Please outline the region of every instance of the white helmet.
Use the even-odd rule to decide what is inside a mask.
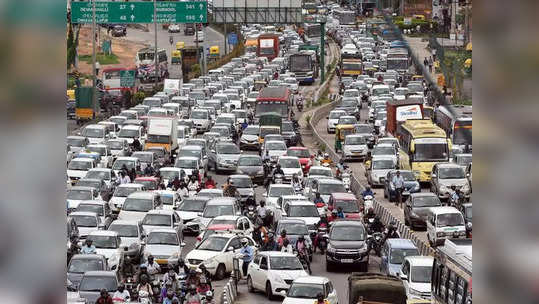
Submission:
[[[329,154],[328,153],[324,153],[324,157],[329,157]]]
[[[245,245],[246,244],[248,244],[248,239],[247,238],[243,238],[241,241],[241,243]]]
[[[206,297],[213,297],[213,294],[211,290],[208,290],[206,293]]]

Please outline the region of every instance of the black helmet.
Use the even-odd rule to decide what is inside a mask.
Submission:
[[[318,293],[317,296],[316,295],[318,301],[323,301],[324,299],[324,295],[322,293]]]
[[[181,268],[182,267],[185,265],[183,258],[179,258],[178,260],[178,264]]]
[[[298,240],[299,242],[300,240],[303,241],[305,239],[303,235],[299,235]]]
[[[456,186],[455,185],[451,185],[451,189],[454,190],[456,190]]]
[[[376,221],[380,221],[380,219],[381,219],[379,215],[376,215],[374,219]]]
[[[286,229],[283,229],[280,234],[282,235],[280,236],[286,236],[287,234],[287,233]]]

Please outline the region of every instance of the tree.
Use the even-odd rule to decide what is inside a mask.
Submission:
[[[76,55],[75,48],[75,44],[72,26],[70,23],[68,27],[67,40],[67,68],[69,69],[75,62],[75,53]]]

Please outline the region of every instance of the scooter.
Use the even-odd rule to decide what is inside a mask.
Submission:
[[[284,179],[284,176],[281,174],[275,174],[273,177],[273,183],[276,184],[282,184]]]
[[[375,253],[377,256],[381,256],[381,249],[382,245],[383,235],[381,232],[376,232],[366,238],[368,239],[368,245],[370,249],[374,249]]]
[[[323,255],[327,249],[327,245],[328,243],[329,237],[327,233],[327,227],[319,227],[315,237],[316,238],[316,242],[317,246],[314,248],[315,252],[317,247],[320,251]]]
[[[350,191],[350,183],[351,185],[350,173],[346,170],[341,173],[341,179],[344,186],[346,190],[346,191]]]
[[[368,195],[363,198],[364,202],[364,209],[367,210],[374,207],[374,197],[370,195]]]

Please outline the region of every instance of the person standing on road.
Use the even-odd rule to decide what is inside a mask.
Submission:
[[[425,69],[428,65],[428,61],[427,57],[424,57],[424,59],[423,63],[425,67]]]
[[[250,263],[253,259],[254,255],[254,251],[252,246],[249,246],[247,238],[243,238],[241,242],[242,242],[242,246],[243,246],[240,252],[242,255],[243,264],[242,265],[242,270],[244,277],[247,277],[247,270]]]
[[[431,73],[432,73],[433,61],[432,57],[429,57],[428,61],[429,71]]]
[[[400,207],[402,206],[402,195],[404,184],[404,180],[402,176],[400,175],[400,171],[397,171],[395,176],[393,177],[392,182],[394,189],[395,189],[397,198],[396,205]]]

